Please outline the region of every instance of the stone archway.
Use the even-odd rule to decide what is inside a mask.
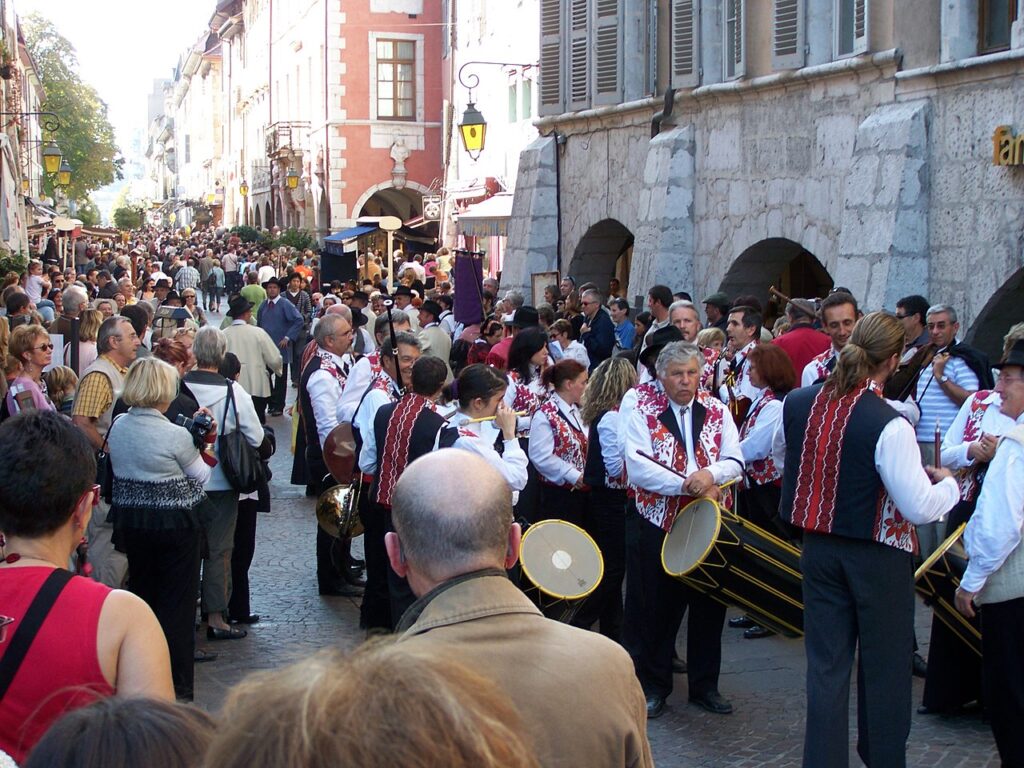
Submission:
[[[778,316],[778,310],[769,313],[769,288],[773,286],[782,293],[795,298],[816,298],[825,296],[833,286],[833,279],[818,259],[797,242],[783,238],[768,238],[745,249],[733,263],[718,288],[731,298],[740,295],[752,295],[758,298],[766,309],[766,315]]]
[[[266,202],[264,205],[265,212],[264,215],[264,228],[270,229],[273,225],[273,220],[271,206],[270,202]]]
[[[965,338],[967,342],[986,353],[992,362],[998,361],[1002,354],[1003,338],[1011,326],[1024,320],[1024,267],[1012,275],[991,297],[973,323]]]
[[[602,292],[607,290],[610,279],[618,278],[625,295],[629,295],[628,279],[634,241],[633,233],[616,219],[605,219],[591,226],[578,243],[567,268],[567,273],[575,279],[577,285],[587,282],[594,282]]]
[[[378,185],[366,191],[357,202],[353,209],[354,213],[353,218],[358,218],[362,216],[395,216],[404,221],[414,218],[422,214],[422,196],[424,189],[410,182],[401,189],[396,188],[391,185]]]
[[[257,204],[254,210],[254,215],[253,226],[257,229],[262,228],[261,207]]]

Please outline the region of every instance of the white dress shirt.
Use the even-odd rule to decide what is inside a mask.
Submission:
[[[777,426],[781,423],[783,410],[783,400],[773,399],[764,404],[763,408],[758,414],[753,427],[747,431],[740,443],[741,449],[745,463],[749,465],[756,460],[762,460],[771,456],[773,437]],[[752,403],[749,413],[752,413],[764,395]]]
[[[723,355],[719,360],[719,380],[723,382],[719,389],[718,395],[720,400],[725,403],[729,403],[729,393],[728,388],[724,383],[727,372],[734,363],[741,367],[736,382],[732,387],[734,395],[738,398],[745,397],[753,401],[759,398],[764,390],[754,386],[750,380],[749,365],[745,364],[745,358],[756,345],[757,341],[752,341],[735,353],[734,361],[727,361]]]
[[[584,345],[578,341],[571,341],[569,345],[563,349],[559,344],[555,344],[551,345],[552,349],[556,349],[561,352],[561,359],[569,359],[577,361],[585,367],[589,369],[590,365],[590,361],[588,353]]]
[[[822,371],[816,359],[813,359],[806,364],[801,373],[801,387],[811,386],[821,377]],[[830,356],[826,358],[825,362],[833,358],[839,353],[833,344],[829,349]]]
[[[384,391],[374,388],[366,394],[354,415],[353,424],[359,431],[362,442],[358,463],[361,471],[366,474],[375,474],[377,469],[377,447],[375,439],[374,422],[377,413],[380,408],[394,401]],[[383,371],[380,375],[388,379],[394,397],[398,396],[396,385]]]
[[[337,425],[337,404],[342,394],[343,389],[341,383],[334,375],[324,368],[320,368],[309,376],[307,383],[307,391],[309,395],[321,446],[322,448],[329,434]],[[343,370],[343,359],[329,352],[333,363]]]
[[[683,490],[684,480],[673,472],[639,455],[638,451],[650,455],[654,455],[653,443],[645,415],[634,408],[630,412],[625,431],[625,449],[624,456],[630,484],[661,495],[672,496],[686,495]],[[744,465],[737,430],[731,417],[726,412],[723,416],[720,449],[717,459],[704,468],[710,472],[716,485],[721,485],[741,477]],[[685,473],[688,477],[698,471],[693,442],[692,402],[684,407],[670,400],[670,406],[686,444],[687,461]]]
[[[981,590],[989,577],[999,569],[1016,547],[1020,546],[1024,524],[1024,446],[1012,439],[1004,439],[1000,443],[988,470],[978,500],[975,512],[968,523],[963,542],[970,557],[966,571],[961,581],[963,591],[975,593]],[[1016,425],[1024,424],[1024,413],[1014,421]]]
[[[610,478],[617,479],[621,477],[624,467],[624,437],[622,427],[621,411],[607,411],[598,423],[597,430],[600,442],[603,461],[606,473]]]
[[[949,476],[933,486],[922,466],[913,426],[905,418],[894,418],[883,428],[874,451],[874,465],[879,474],[885,489],[903,518],[917,526],[940,520],[959,501],[960,493],[956,480]],[[786,444],[783,422],[781,418],[773,436],[772,451],[775,464],[780,473],[784,471]],[[840,446],[836,446],[838,462]]]
[[[351,367],[341,396],[336,407],[336,423],[352,423],[355,410],[372,379],[372,368],[369,358],[364,356],[357,361]]]
[[[943,439],[941,449],[941,465],[953,470],[974,466],[975,460],[967,455],[971,442],[963,442],[964,432],[972,406],[978,396],[975,392],[962,405]],[[1003,435],[1015,426],[1014,420],[1001,412],[1001,395],[993,391],[983,402],[988,405],[979,424],[981,433],[998,437]]]
[[[553,453],[555,446],[553,429],[546,415],[539,410],[534,415],[530,426],[529,459],[537,470],[547,481],[556,485],[574,485],[582,474],[579,470]],[[552,392],[550,399],[562,415],[581,432],[586,434],[577,406],[567,404],[557,393]]]
[[[516,438],[503,441],[503,452],[499,455],[494,447],[497,440],[501,435],[501,430],[496,427],[494,421],[467,423],[471,417],[460,411],[451,417],[450,424],[476,434],[476,438],[459,435],[453,447],[473,453],[484,459],[503,476],[515,495],[526,486],[528,474],[528,459]]]

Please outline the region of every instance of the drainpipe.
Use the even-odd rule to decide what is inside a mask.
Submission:
[[[655,138],[660,132],[662,123],[665,121],[671,122],[671,118],[674,108],[674,101],[676,90],[670,87],[666,89],[664,96],[664,105],[661,111],[657,112],[653,117],[651,123],[651,139]]]

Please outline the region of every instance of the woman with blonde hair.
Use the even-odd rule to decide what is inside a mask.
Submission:
[[[519,715],[507,697],[492,682],[451,659],[416,652],[401,644],[371,641],[347,656],[337,650],[322,651],[310,658],[281,669],[252,675],[232,689],[222,712],[222,725],[205,755],[207,768],[247,768],[251,766],[284,766],[300,768],[535,768],[538,764]]]
[[[904,765],[911,710],[911,675],[914,640],[914,580],[915,526],[935,521],[952,508],[959,498],[959,488],[948,469],[922,468],[914,428],[882,398],[882,386],[900,363],[905,337],[902,321],[881,311],[860,319],[826,382],[792,391],[784,400],[781,426],[775,433],[774,457],[784,458],[780,517],[804,531],[802,554],[805,644],[807,659],[807,712],[803,762],[808,765],[847,765],[849,754],[848,708],[850,677],[855,654],[859,656],[858,689],[858,753],[867,765]]]
[[[17,327],[11,335],[9,346],[9,355],[17,360],[22,366],[22,370],[10,384],[4,403],[6,413],[1,415],[5,418],[25,410],[56,410],[48,397],[47,387],[42,375],[45,368],[51,364],[53,352],[53,344],[47,331],[40,325],[31,324]]]
[[[210,476],[210,467],[197,447],[199,441],[186,429],[168,420],[164,415],[179,394],[179,373],[173,366],[155,357],[136,359],[126,375],[122,399],[130,410],[111,424],[107,436],[113,480],[111,511],[108,518],[121,539],[131,572],[130,588],[153,608],[169,645],[175,693],[181,700],[193,698],[193,673],[195,600],[199,584],[199,529],[195,508],[205,497],[204,486]],[[202,413],[213,418],[207,409],[199,409],[192,417]]]
[[[636,370],[625,357],[612,357],[602,362],[592,373],[583,396],[580,412],[582,419],[589,427],[587,455],[583,478],[590,490],[583,526],[599,546],[604,558],[605,572],[601,584],[576,617],[578,626],[588,627],[599,619],[601,633],[616,641],[620,640],[623,616],[622,585],[625,574],[625,523],[626,491],[623,448],[624,423],[619,422],[619,405],[624,395],[636,385]]]

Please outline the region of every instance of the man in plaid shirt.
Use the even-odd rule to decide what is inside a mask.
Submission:
[[[179,269],[174,279],[176,288],[179,294],[186,289],[196,289],[200,283],[200,274],[195,264],[195,260],[190,258],[185,265]]]

